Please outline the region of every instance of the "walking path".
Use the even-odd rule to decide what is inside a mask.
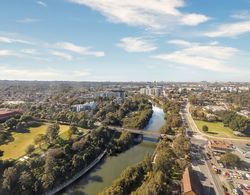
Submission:
[[[43,194],[46,195],[53,195],[57,193],[65,188],[71,184],[82,176],[95,166],[99,161],[103,158],[107,151],[106,150],[101,154],[89,165],[81,171],[77,173],[74,177],[67,181],[63,183],[57,187]]]

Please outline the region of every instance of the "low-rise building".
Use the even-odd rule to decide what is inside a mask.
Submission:
[[[95,102],[88,102],[84,104],[79,104],[73,105],[71,106],[72,110],[78,112],[88,110],[92,110],[96,109],[97,105]]]
[[[210,140],[208,143],[208,147],[213,151],[215,152],[224,153],[232,151],[232,145],[227,143],[223,141],[214,140]]]
[[[192,169],[191,167],[187,167],[184,172],[183,174],[182,183],[182,189],[183,195],[202,195],[203,193],[203,191],[201,183],[197,175]]]

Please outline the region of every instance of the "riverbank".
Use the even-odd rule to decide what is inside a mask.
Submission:
[[[81,177],[91,169],[103,158],[106,153],[106,150],[98,156],[93,162],[81,171],[77,173],[74,177],[67,181],[63,183],[59,186],[55,188],[50,191],[45,193],[45,195],[53,195],[59,192],[70,185],[71,184]]]

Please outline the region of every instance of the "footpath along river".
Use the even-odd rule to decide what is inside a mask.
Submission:
[[[151,142],[143,141],[143,142],[122,153],[118,155],[113,157],[109,157],[105,159],[101,162],[87,174],[64,190],[61,194],[66,195],[98,195],[98,193],[102,191],[105,187],[109,187],[115,179],[119,177],[122,171],[127,167],[135,164],[143,160],[143,159],[146,154],[153,154],[154,150],[156,146],[155,143]],[[145,130],[153,130],[157,131],[165,124],[164,117],[164,113],[162,109],[153,105],[153,114]]]

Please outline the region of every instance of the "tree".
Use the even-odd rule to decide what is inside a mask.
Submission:
[[[189,97],[189,101],[192,105],[196,105],[197,103],[197,97],[194,95],[190,95]]]
[[[53,124],[49,126],[47,130],[46,135],[49,140],[50,144],[51,143],[58,137],[59,133],[60,126],[57,124]]]
[[[29,154],[28,155],[32,153],[35,149],[34,145],[28,145],[28,146],[25,151],[27,153],[25,154]]]
[[[10,167],[6,169],[3,174],[3,181],[2,186],[5,190],[6,189],[10,190],[16,185],[18,177],[17,176],[17,172],[16,168],[12,167]]]
[[[76,134],[78,132],[78,128],[77,127],[73,125],[74,126],[70,126],[69,130],[71,133],[72,134]]]
[[[22,190],[26,190],[31,188],[34,182],[30,173],[26,171],[23,171],[20,176],[19,181]]]
[[[203,125],[202,128],[202,129],[204,132],[208,132],[209,129],[207,125]]]
[[[225,154],[221,157],[221,161],[225,164],[231,166],[235,166],[237,167],[239,165],[240,159],[238,156],[229,152]]]
[[[4,152],[1,150],[0,151],[0,157],[2,157]]]
[[[34,139],[34,143],[35,145],[39,145],[39,148],[41,148],[41,145],[44,141],[45,143],[46,137],[46,136],[42,134],[38,134]]]
[[[13,129],[17,124],[18,123],[16,119],[15,118],[11,118],[6,121],[5,122],[6,126],[11,129]]]

